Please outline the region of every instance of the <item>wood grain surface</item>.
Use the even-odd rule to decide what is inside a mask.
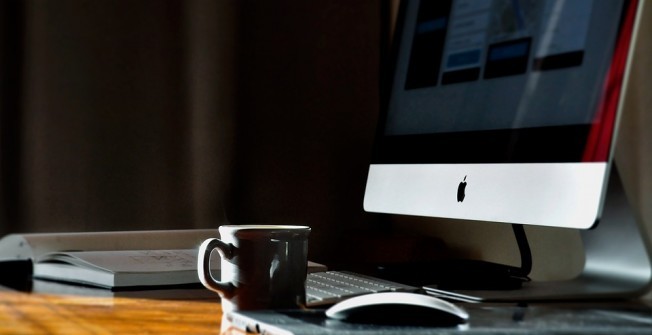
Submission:
[[[218,300],[189,301],[102,297],[90,297],[25,293],[6,290],[0,290],[0,334],[242,334],[221,322],[222,310]]]

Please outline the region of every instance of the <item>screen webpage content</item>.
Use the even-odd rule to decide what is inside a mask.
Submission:
[[[412,1],[407,4],[405,20],[400,36],[400,42],[385,127],[385,135],[412,135],[589,124],[593,121],[605,84],[621,22],[625,0],[440,0],[436,1]]]

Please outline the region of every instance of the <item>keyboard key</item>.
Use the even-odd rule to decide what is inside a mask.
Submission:
[[[306,285],[307,306],[314,306],[328,304],[332,304],[351,297],[363,294],[394,291],[417,291],[415,287],[349,272],[337,271],[328,271],[308,274]]]

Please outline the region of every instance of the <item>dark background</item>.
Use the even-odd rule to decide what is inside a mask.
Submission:
[[[378,83],[386,1],[205,1],[11,0],[0,3],[0,21],[1,209],[0,234],[27,232],[213,228],[225,223],[288,223],[312,225],[311,252],[317,259],[327,259],[338,247],[332,240],[373,228],[378,216],[362,212],[362,199],[379,106]]]

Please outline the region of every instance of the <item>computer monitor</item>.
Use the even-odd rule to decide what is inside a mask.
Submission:
[[[609,225],[602,222],[608,192],[607,184],[615,171],[611,164],[616,132],[636,38],[645,0],[559,0],[537,1],[509,0],[454,0],[420,1],[401,1],[394,35],[393,66],[386,90],[385,101],[364,198],[364,210],[372,212],[582,229],[591,229],[591,236],[614,234]],[[528,295],[536,298],[576,296],[623,295],[622,290],[588,288],[579,282],[594,274],[591,264],[598,253],[587,249],[587,265],[579,279],[553,294],[547,288]],[[650,287],[649,242],[634,221],[631,233],[639,239],[636,254],[641,254],[640,264],[634,265],[643,273],[628,293]],[[600,268],[612,266],[623,259],[604,262],[599,255]],[[519,291],[508,298],[529,296]],[[611,270],[603,268],[598,276],[604,277]],[[623,231],[621,223],[614,230]]]

